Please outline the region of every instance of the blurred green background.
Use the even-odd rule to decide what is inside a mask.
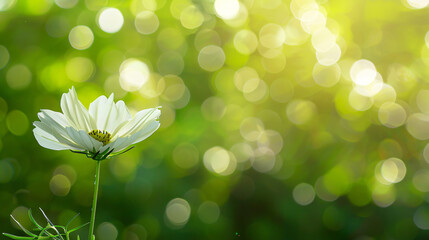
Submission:
[[[44,149],[33,139],[32,124],[41,108],[60,111],[60,95],[75,85],[79,97],[86,107],[98,96],[114,93],[116,100],[123,99],[133,113],[148,107],[162,106],[161,128],[129,153],[103,161],[96,229],[97,239],[149,240],[154,239],[332,239],[427,239],[429,235],[429,43],[428,0],[200,0],[0,0],[0,232],[21,233],[8,216],[12,214],[25,226],[32,228],[26,215],[30,207],[41,222],[40,206],[56,223],[63,224],[77,212],[82,213],[75,224],[89,221],[95,162],[81,155]],[[85,240],[87,228],[80,232]]]

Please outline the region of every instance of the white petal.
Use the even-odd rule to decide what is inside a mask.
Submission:
[[[72,87],[69,92],[62,95],[61,102],[61,108],[66,118],[72,127],[79,130],[84,130],[87,132],[93,131],[93,125],[95,125],[90,118],[87,110],[82,104],[77,97],[76,90]]]
[[[95,151],[96,153],[103,145],[104,144],[100,142],[91,137],[88,133],[83,130],[81,130],[77,131],[77,130],[71,127],[67,127],[66,129],[71,139],[84,149],[89,151],[91,152]]]
[[[128,110],[123,101],[119,101],[115,104],[113,99],[113,95],[112,93],[108,99],[104,96],[101,96],[91,103],[89,109],[89,113],[91,117],[96,124],[96,128],[94,129],[101,130],[105,130],[113,135],[111,136],[114,137],[115,133],[131,119],[131,115]]]
[[[159,122],[154,120],[145,127],[138,132],[131,136],[125,137],[119,137],[113,142],[105,146],[105,147],[109,147],[114,149],[114,153],[122,150],[136,143],[140,142],[144,140],[150,136],[158,129],[160,125]]]
[[[67,120],[63,114],[58,112],[56,112],[49,110],[40,110],[43,112],[38,113],[38,116],[41,121],[47,127],[42,126],[38,126],[40,127],[54,136],[56,136],[59,141],[66,144],[71,145],[73,143],[68,135],[67,131],[64,129],[69,126],[69,124]],[[59,139],[57,136],[58,134],[60,137]],[[46,127],[48,128],[51,130],[47,130]],[[37,123],[35,122],[35,127]]]
[[[57,139],[48,133],[36,127],[33,131],[35,137],[37,141],[42,147],[54,150],[59,150],[74,149],[69,146],[61,143],[57,141]]]
[[[121,100],[116,103],[116,107],[118,112],[118,116],[117,123],[114,128],[114,129],[111,133],[113,139],[115,136],[121,128],[127,124],[132,118],[132,116],[129,111],[127,107],[123,101]]]
[[[147,124],[145,127],[135,134],[131,136],[132,140],[133,140],[132,144],[135,144],[144,140],[150,136],[159,128],[160,124],[158,121],[154,121],[152,122]]]
[[[77,149],[83,150],[83,148],[74,142],[68,135],[64,136],[52,127],[54,125],[49,123],[36,121],[32,124],[37,128],[34,129],[38,129],[40,135],[40,131],[42,131],[50,136],[50,139],[54,139],[57,142],[61,143],[61,144],[69,146],[70,149],[74,149],[79,150]]]
[[[91,117],[95,123],[96,124],[95,129],[101,130],[105,130],[111,133],[111,129],[107,129],[108,122],[110,121],[110,118],[116,118],[116,109],[113,100],[113,93],[108,99],[104,96],[102,96],[98,97],[95,101],[91,103],[89,109],[89,113]]]
[[[102,152],[108,148],[113,149],[115,150],[112,152],[117,152],[122,150],[127,147],[131,145],[132,139],[131,141],[129,137],[123,137],[125,138],[118,137],[117,139],[110,143],[102,147],[100,150]]]
[[[149,109],[146,109],[141,111],[137,113],[135,117],[131,120],[123,127],[120,129],[117,135],[120,137],[123,137],[130,136],[138,132],[142,129],[149,123],[150,123],[155,120],[159,117],[161,112],[158,108],[153,108]]]
[[[119,115],[121,119],[126,120],[131,119],[132,117],[127,107],[123,101],[121,100],[116,103],[116,106],[118,110]]]
[[[55,123],[64,128],[68,126],[69,126],[69,124],[67,120],[64,115],[64,114],[57,112],[49,110],[43,109],[42,108],[41,113],[38,114],[40,120],[40,115],[42,115],[44,117],[48,117],[54,121]]]

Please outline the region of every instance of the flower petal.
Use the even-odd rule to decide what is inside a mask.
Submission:
[[[130,137],[118,137],[117,139],[110,143],[104,146],[100,149],[100,152],[102,152],[108,148],[110,149],[114,149],[113,153],[114,152],[117,152],[122,150],[130,145],[131,145],[131,140],[128,138]]]
[[[118,112],[118,117],[117,121],[118,123],[115,127],[114,125],[114,130],[112,130],[112,138],[114,138],[116,133],[126,124],[132,119],[132,116],[129,111],[127,107],[123,101],[121,100],[116,103],[116,107]]]
[[[61,143],[61,144],[69,146],[70,149],[81,150],[83,150],[83,148],[70,139],[70,135],[69,137],[67,132],[65,136],[63,135],[55,129],[54,128],[52,123],[35,121],[33,124],[36,128],[34,129],[40,129],[37,131],[42,131],[47,134],[49,134],[49,139],[53,139],[57,142]]]
[[[53,150],[60,150],[73,149],[72,147],[59,142],[58,141],[55,137],[43,130],[37,127],[32,130],[37,141],[42,147]]]
[[[149,123],[150,123],[155,120],[160,116],[161,111],[157,108],[153,108],[149,109],[146,109],[139,112],[135,115],[135,117],[119,130],[117,134],[119,137],[123,137],[130,136],[138,132],[142,129]]]
[[[107,129],[107,126],[109,122],[114,120],[116,117],[117,113],[115,105],[113,101],[113,93],[108,99],[104,96],[102,96],[98,97],[95,101],[90,104],[89,108],[89,112],[90,116],[93,120],[95,123],[95,128],[93,129],[101,130],[105,130],[111,133],[111,129]]]
[[[105,148],[109,147],[114,149],[113,153],[118,152],[136,143],[140,142],[144,140],[150,136],[159,128],[160,124],[158,121],[154,120],[153,121],[149,123],[143,128],[138,132],[130,136],[126,137],[119,137],[111,143],[103,147],[105,147]]]
[[[108,99],[104,96],[101,96],[91,103],[89,109],[89,113],[91,117],[96,124],[96,128],[94,129],[101,130],[105,130],[112,134],[112,138],[117,131],[129,121],[128,120],[132,118],[128,110],[123,101],[118,101],[115,105],[112,93]]]
[[[65,128],[69,126],[69,124],[67,120],[63,114],[61,113],[49,110],[44,110],[42,109],[38,114],[38,116],[41,122],[45,124],[50,128],[61,136],[67,139],[68,140],[70,140],[70,138]]]
[[[103,145],[104,144],[100,142],[91,137],[85,130],[79,130],[79,131],[71,127],[67,127],[66,129],[71,139],[84,149],[89,151],[92,152],[96,152],[100,150],[100,149]]]
[[[150,136],[158,129],[160,125],[159,121],[155,121],[155,120],[146,125],[145,127],[135,134],[130,137],[133,141],[132,144],[135,144],[144,140]]]
[[[61,108],[66,118],[72,127],[79,130],[84,130],[87,132],[92,131],[94,124],[91,119],[87,110],[78,99],[78,98],[75,90],[73,86],[69,91],[70,92],[62,94],[61,103]]]

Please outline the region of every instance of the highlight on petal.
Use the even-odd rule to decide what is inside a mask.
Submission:
[[[117,134],[119,137],[123,137],[130,136],[138,132],[153,121],[154,121],[160,117],[161,111],[157,108],[149,108],[151,109],[146,109],[138,112],[133,119],[130,120],[126,125],[121,128]]]
[[[63,114],[49,110],[42,110],[38,114],[40,121],[34,121],[33,125],[53,137],[57,142],[70,146],[71,149],[83,149],[73,141],[72,141],[65,128],[69,125]]]
[[[104,96],[98,97],[95,101],[90,104],[89,111],[90,116],[95,124],[94,129],[100,130],[104,130],[108,132],[113,133],[118,127],[123,126],[125,121],[130,120],[131,116],[122,100],[117,103],[114,103],[114,97],[113,92],[108,99]]]
[[[55,137],[43,130],[37,127],[32,130],[37,141],[42,147],[47,148],[53,150],[63,150],[72,149],[71,147],[65,144],[60,143]]]
[[[53,130],[52,126],[43,122],[41,122],[37,121],[32,124],[37,128],[34,129],[38,129],[51,136],[50,138],[54,139],[57,142],[70,147],[70,149],[76,149],[74,150],[84,149],[69,138],[68,133],[66,137],[62,135],[54,129]]]
[[[78,130],[84,130],[88,132],[93,129],[94,124],[91,119],[87,110],[78,99],[78,98],[75,90],[73,86],[69,91],[70,92],[62,94],[61,103],[61,108],[66,118],[72,127]]]
[[[135,144],[144,140],[153,134],[160,126],[160,125],[159,121],[155,121],[154,119],[154,121],[147,123],[145,127],[135,134],[130,137],[133,139],[132,145],[133,144]]]
[[[100,149],[103,145],[103,143],[98,141],[91,137],[88,133],[83,130],[77,130],[71,127],[67,127],[66,129],[69,135],[73,141],[74,141],[84,149],[90,152],[96,152],[100,150]]]

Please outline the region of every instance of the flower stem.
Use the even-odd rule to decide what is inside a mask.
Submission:
[[[94,185],[94,192],[92,208],[91,213],[91,217],[89,231],[89,235],[88,240],[93,240],[93,236],[95,221],[96,209],[98,194],[99,185],[100,171],[100,167],[101,161],[96,161],[96,169]]]

